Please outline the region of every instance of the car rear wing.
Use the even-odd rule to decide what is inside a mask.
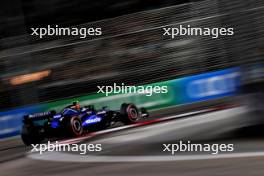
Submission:
[[[47,111],[49,112],[44,112],[32,114],[26,115],[24,116],[23,121],[24,122],[34,121],[39,120],[47,119],[54,116],[56,113],[55,111]]]

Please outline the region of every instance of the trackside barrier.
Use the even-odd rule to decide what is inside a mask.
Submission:
[[[35,106],[25,107],[8,111],[2,112],[0,112],[0,139],[3,138],[14,136],[20,134],[21,127],[22,123],[22,117],[26,114],[32,113],[36,113],[42,111],[43,107],[42,109],[41,105],[37,105]]]
[[[82,105],[94,104],[96,108],[100,108],[104,106],[107,106],[112,109],[119,109],[122,103],[128,102],[136,104],[139,107],[144,107],[150,110],[160,109],[171,106],[210,100],[227,96],[235,95],[239,92],[239,88],[241,84],[240,79],[241,76],[239,68],[231,68],[228,69],[201,74],[172,80],[145,85],[143,86],[167,86],[168,90],[167,94],[152,94],[152,96],[147,96],[144,94],[133,93],[129,94],[113,94],[107,97],[102,93],[62,100],[49,103],[44,103],[39,105],[21,108],[4,112],[0,112],[0,138],[10,137],[19,134],[22,123],[22,117],[26,114],[52,110],[52,109],[59,111],[71,103],[75,100],[79,100]]]

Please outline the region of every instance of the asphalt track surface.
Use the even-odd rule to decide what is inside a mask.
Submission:
[[[181,116],[172,114],[167,116],[167,120],[126,128],[119,127],[115,130],[111,129],[107,132],[96,135],[87,135],[78,139],[72,139],[60,140],[61,143],[96,144],[102,144],[102,152],[92,152],[82,155],[77,152],[46,152],[41,155],[37,152],[30,152],[31,147],[24,147],[18,139],[12,139],[1,143],[0,154],[0,176],[20,175],[22,176],[41,175],[52,175],[50,176],[63,175],[69,176],[76,175],[182,175],[196,175],[200,176],[223,175],[248,175],[252,176],[257,175],[261,176],[264,175],[264,144],[262,130],[252,132],[251,129],[244,128],[252,114],[248,113],[247,109],[243,107],[235,107],[233,108],[223,109],[216,111],[200,112],[195,115],[189,114],[180,119]],[[178,143],[180,140],[197,144],[234,144],[234,151],[230,152],[221,152],[214,156],[209,152],[177,152],[173,155],[169,152],[163,150],[163,144]]]

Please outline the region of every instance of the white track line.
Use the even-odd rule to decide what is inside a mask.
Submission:
[[[206,110],[202,110],[191,112],[181,114],[172,116],[169,116],[153,120],[154,121],[138,123],[130,125],[123,126],[110,129],[100,131],[88,134],[80,137],[69,139],[64,140],[60,140],[59,143],[63,144],[67,144],[76,143],[86,139],[88,139],[94,136],[100,135],[112,132],[115,132],[126,129],[139,126],[143,126],[145,124],[149,124],[157,122],[160,122],[168,120],[180,118],[199,114],[213,111],[215,109],[204,109]]]
[[[127,162],[161,162],[182,161],[188,161],[203,160],[224,159],[239,158],[260,157],[264,157],[264,152],[252,152],[234,153],[230,153],[214,155],[210,154],[200,155],[185,155],[153,156],[98,156],[80,155],[76,155],[67,153],[53,152],[47,152],[49,153],[45,153],[45,155],[35,154],[28,155],[28,158],[36,160],[48,161],[63,162],[72,162],[105,163]]]
[[[227,153],[215,155],[210,154],[188,155],[174,155],[148,156],[150,155],[144,156],[106,156],[98,155],[100,156],[90,155],[86,155],[76,154],[61,152],[57,152],[44,152],[43,154],[28,152],[27,157],[31,159],[38,160],[50,161],[65,162],[149,162],[172,161],[182,161],[197,160],[220,159],[234,158],[253,157],[260,157],[264,156],[264,152],[254,152],[232,153]],[[210,119],[212,122],[218,118],[209,118],[208,113],[199,118],[201,123]],[[220,112],[216,112],[220,119],[230,118],[221,115]],[[243,110],[240,108],[235,108],[236,112],[240,112]],[[112,130],[103,130],[100,134],[112,131]],[[91,135],[86,137],[80,139],[80,140],[86,138],[92,137]],[[181,128],[181,126],[176,125],[175,129],[176,128]],[[76,141],[64,140],[67,142],[74,142]],[[224,110],[223,113],[228,113],[228,110]],[[176,117],[180,117],[177,115],[176,116],[172,116],[169,118]],[[190,125],[196,125],[191,122],[190,121]],[[188,119],[183,119],[184,121]],[[149,126],[148,128],[153,126]],[[194,119],[189,119],[190,120]]]
[[[197,111],[180,114],[179,115],[169,116],[157,119],[152,120],[148,122],[137,123],[135,124],[118,127],[104,130],[87,134],[83,136],[70,139],[61,140],[57,141],[52,143],[52,144],[56,144],[56,143],[57,142],[57,144],[70,144],[78,143],[84,140],[86,140],[95,136],[109,133],[131,128],[139,126],[142,126],[153,123],[160,122],[173,119],[181,118],[186,116],[195,115],[207,112],[212,112],[210,111],[216,110],[211,108],[209,109],[201,110]],[[50,148],[54,148],[52,147],[47,147]],[[30,154],[30,152],[27,153]]]

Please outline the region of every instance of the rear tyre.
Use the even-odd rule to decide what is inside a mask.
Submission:
[[[22,128],[21,134],[21,138],[24,144],[28,146],[28,145],[41,143],[42,139],[43,141],[44,139],[43,135],[41,135],[38,129],[34,128],[28,127],[25,125],[23,125]]]
[[[78,116],[74,116],[72,117],[67,119],[66,124],[66,132],[67,136],[75,137],[80,136],[83,134],[83,129],[82,122]]]
[[[125,103],[121,105],[121,117],[122,115],[121,120],[126,124],[131,124],[135,123],[139,120],[140,114],[139,116],[139,112],[137,108],[134,104],[127,104]]]

